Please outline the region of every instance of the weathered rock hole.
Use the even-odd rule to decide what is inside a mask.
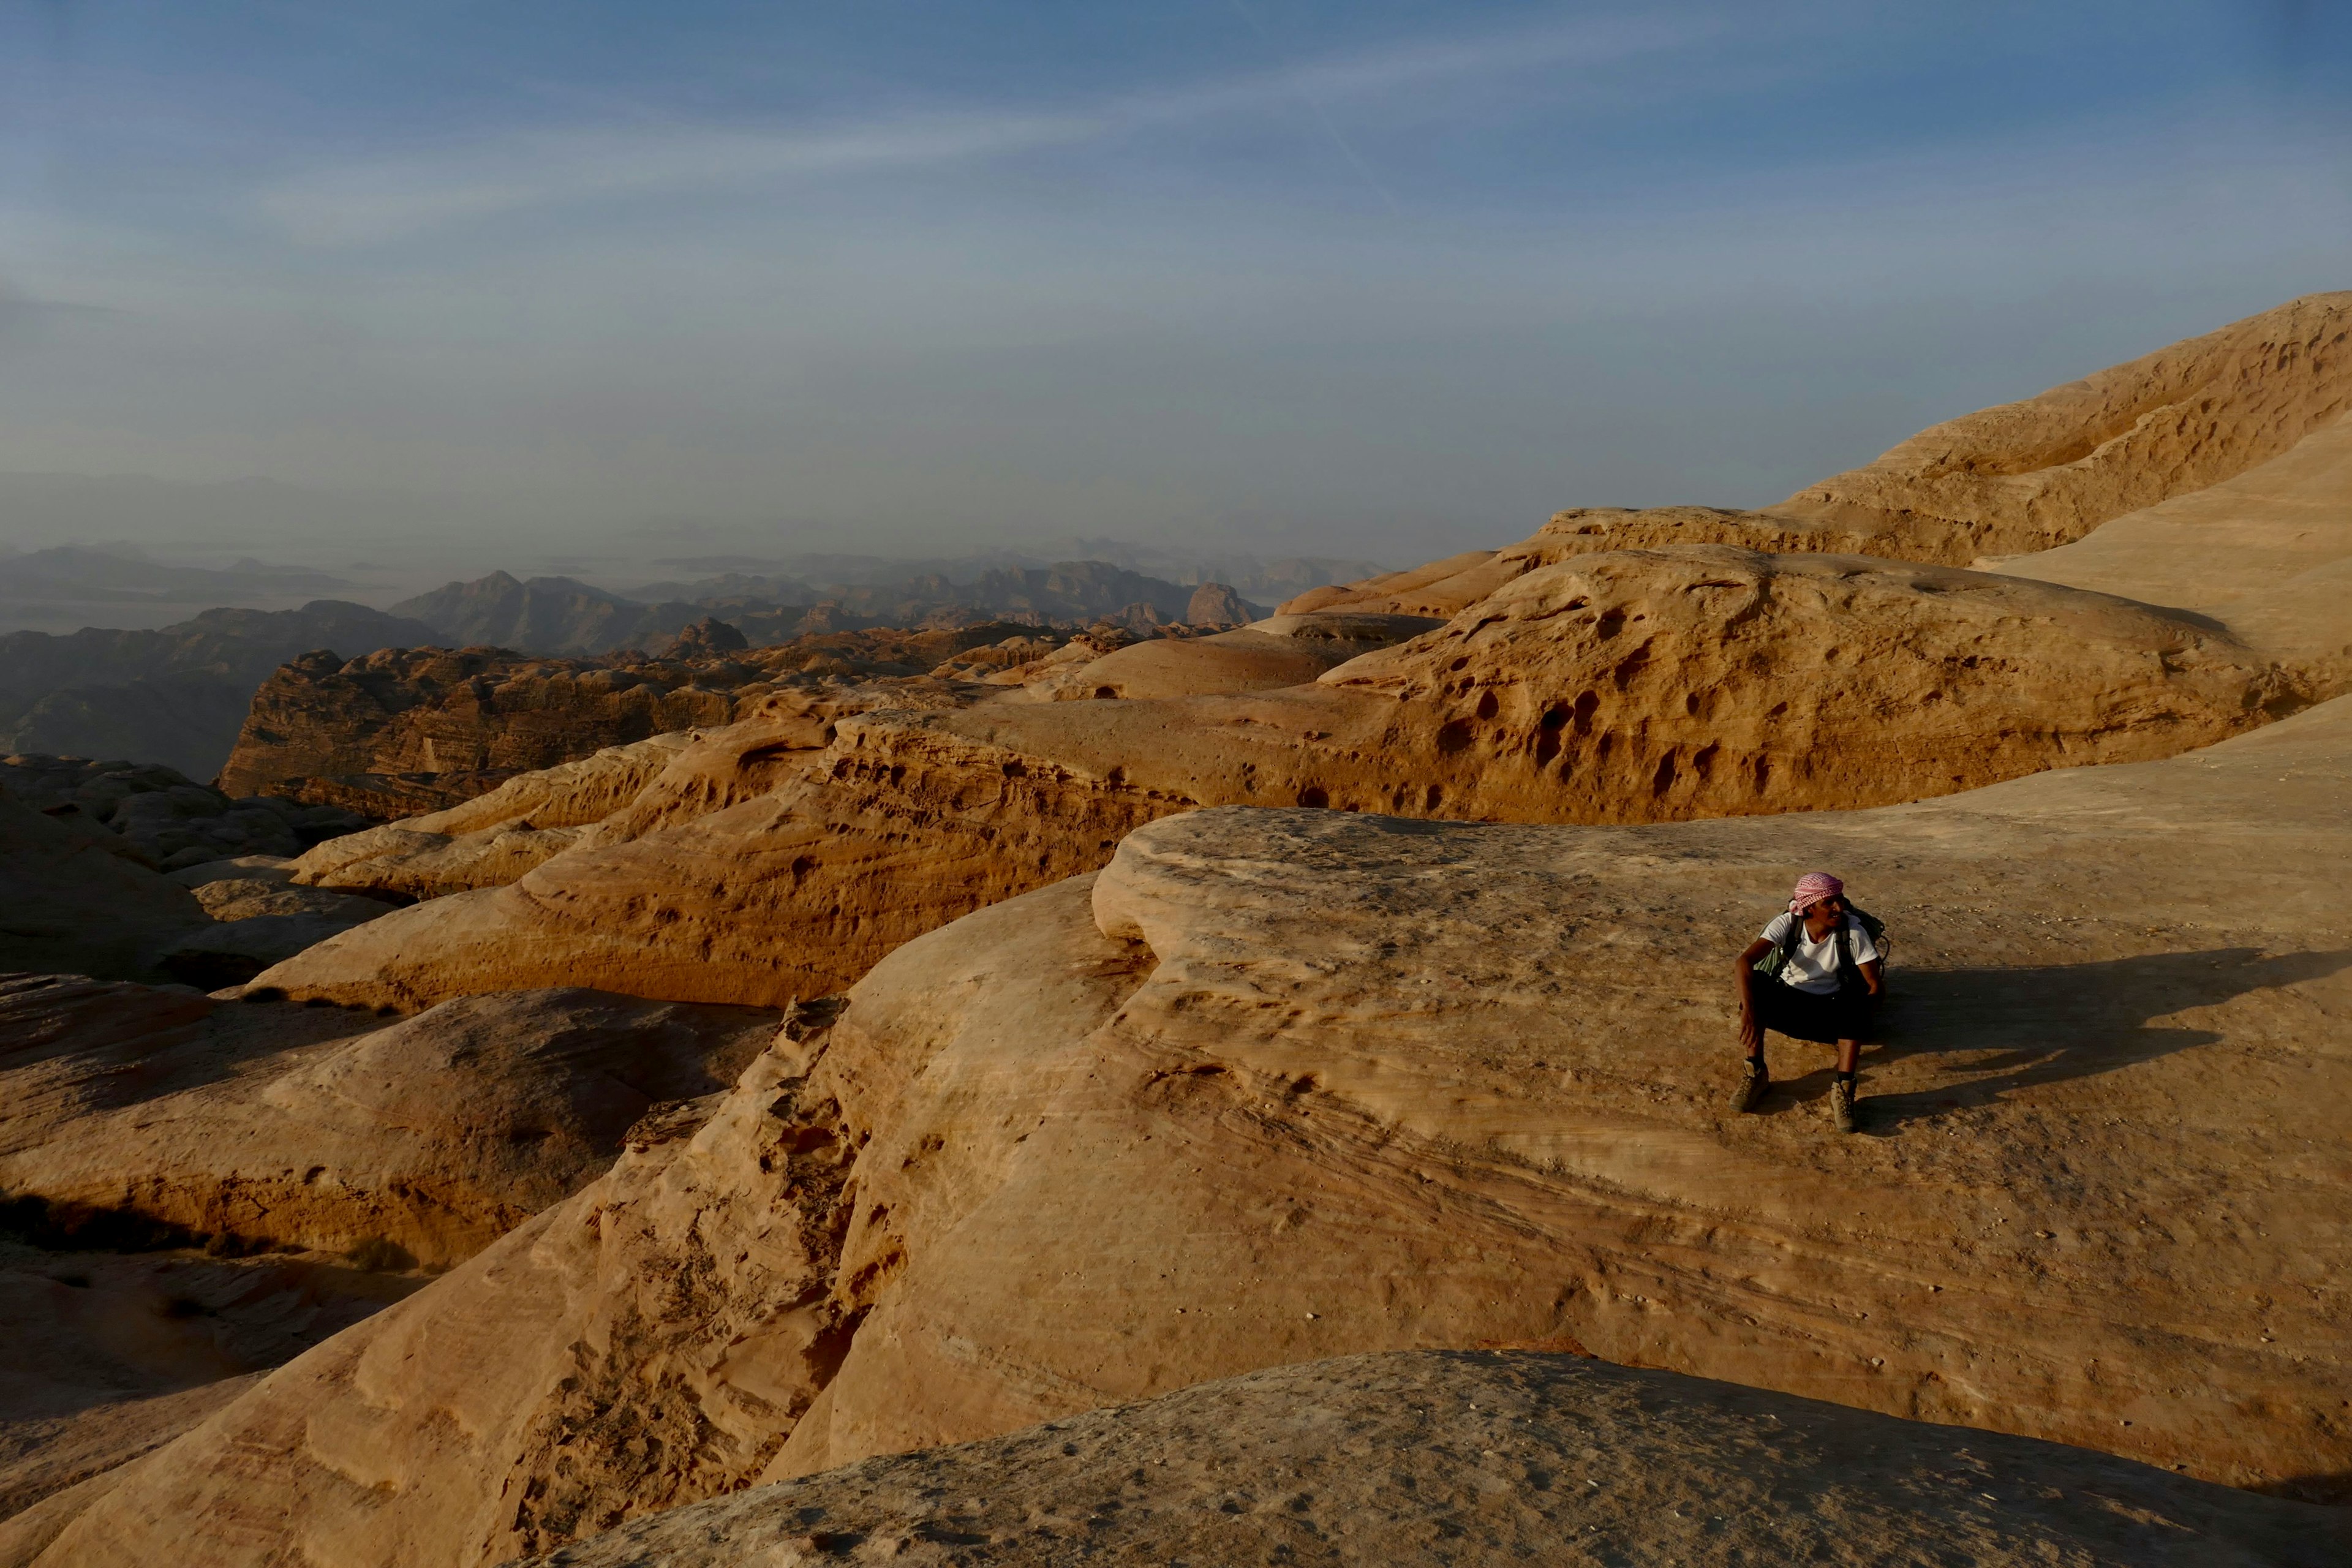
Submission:
[[[1499,702],[1495,693],[1490,690],[1482,695],[1475,710],[1475,715],[1480,720],[1491,720],[1496,717],[1499,710]]]
[[[1473,732],[1469,721],[1458,719],[1448,722],[1440,728],[1435,738],[1437,747],[1441,752],[1448,754],[1459,753],[1471,743]]]
[[[1297,803],[1302,807],[1325,808],[1328,805],[1328,792],[1320,786],[1309,785],[1300,790]]]

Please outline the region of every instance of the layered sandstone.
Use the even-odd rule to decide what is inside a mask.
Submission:
[[[185,1563],[492,1563],[678,1503],[880,1455],[987,1436],[1255,1369],[1367,1351],[1532,1342],[1911,1418],[2072,1443],[2205,1479],[2327,1497],[2352,1463],[2341,1145],[2352,905],[2335,868],[2352,850],[2352,709],[2342,699],[2201,752],[2134,766],[2057,770],[1964,795],[1869,811],[1625,827],[1483,826],[1325,812],[1199,811],[1130,834],[1108,870],[982,910],[906,946],[865,977],[830,1032],[778,1041],[690,1139],[634,1145],[607,1174],[424,1291],[274,1374],[202,1428],[137,1464],[40,1559],[88,1568],[173,1552]],[[1864,1068],[1864,1137],[1834,1138],[1822,1116],[1825,1057],[1776,1045],[1780,1087],[1759,1117],[1726,1111],[1734,1057],[1726,963],[1801,868],[1832,866],[1897,932],[1894,1005]]]
[[[765,793],[715,787],[705,797],[726,807],[647,831],[599,830],[511,882],[398,914],[311,950],[263,977],[298,995],[406,1008],[466,992],[575,981],[642,994],[764,1005],[840,988],[899,943],[982,904],[1100,866],[1135,826],[1174,812],[1223,804],[1326,805],[1433,817],[1529,821],[1635,822],[1846,807],[1945,794],[2053,766],[2161,756],[2254,726],[2299,694],[2239,644],[2197,621],[2098,595],[1941,567],[1693,547],[1577,557],[1515,578],[1441,628],[1327,669],[1317,683],[1255,692],[1074,702],[1006,702],[837,717],[830,744]],[[744,757],[770,755],[758,724],[713,738]],[[1132,647],[1082,667],[1108,688]]]
[[[457,775],[477,794],[515,773],[546,768],[650,736],[733,722],[772,693],[822,693],[837,679],[919,676],[955,655],[1024,628],[990,624],[933,631],[884,630],[813,635],[770,647],[712,652],[706,638],[680,657],[540,658],[489,647],[390,649],[349,661],[321,651],[287,664],[260,687],[220,784],[233,793],[271,793],[351,800],[350,784],[339,795],[332,781]]]
[[[2003,574],[2083,587],[2184,609],[2202,616],[2279,666],[2306,689],[2323,695],[2352,689],[2352,414],[2320,428],[2285,454],[2224,482],[2111,520],[2076,543],[2004,563]]]
[[[24,1563],[113,1483],[124,1462],[168,1443],[248,1390],[258,1376],[415,1289],[420,1279],[361,1269],[321,1257],[216,1258],[189,1252],[54,1251],[0,1238],[0,1328],[11,1352],[0,1364],[0,1563]]]
[[[73,971],[107,975],[157,977],[154,962],[163,947],[208,921],[194,895],[152,870],[118,836],[100,826],[75,826],[0,795],[0,970]]]
[[[0,1190],[37,1205],[60,1240],[102,1245],[108,1236],[208,1243],[215,1249],[347,1252],[362,1247],[436,1269],[458,1261],[598,1174],[648,1111],[722,1090],[775,1034],[777,1016],[745,1009],[684,1007],[570,988],[463,999],[391,1026],[360,1014],[268,1005],[219,1005],[200,994],[55,976],[14,976],[0,984]]]
[[[556,1552],[545,1568],[731,1568],[748,1562],[788,1565],[881,1557],[918,1566],[987,1561],[1487,1564],[1556,1562],[2036,1565],[2054,1561],[2129,1567],[2334,1563],[2352,1548],[2352,1522],[2339,1511],[2214,1487],[2079,1449],[1908,1423],[1704,1380],[1522,1351],[1360,1355],[1270,1370],[1035,1426],[1004,1438],[881,1459],[668,1512]]]
[[[2277,458],[2352,407],[2352,292],[2312,295],[2019,402],[1969,414],[1923,431],[1868,465],[1806,487],[1771,510],[1805,523],[1867,535],[1873,553],[1948,561],[2047,550],[2071,543],[2112,519],[2220,483]]]
[[[1309,591],[1286,603],[1285,610],[1360,608],[1451,615],[1518,574],[1579,552],[1689,544],[1727,544],[1775,552],[1822,552],[1958,565],[2064,547],[2123,516],[2197,494],[2279,458],[2352,409],[2352,292],[2312,295],[2026,399],[1963,416],[1917,434],[1866,466],[1818,481],[1769,509],[1745,510],[1697,506],[1568,509],[1524,543],[1497,552],[1474,552],[1411,570]]]

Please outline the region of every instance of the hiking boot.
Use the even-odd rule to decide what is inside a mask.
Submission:
[[[1769,1073],[1760,1058],[1750,1058],[1745,1062],[1734,1096],[1735,1110],[1740,1113],[1754,1111],[1763,1100],[1770,1083]]]
[[[1843,1134],[1855,1131],[1855,1090],[1853,1085],[1842,1079],[1833,1082],[1829,1098],[1829,1112],[1835,1130]]]

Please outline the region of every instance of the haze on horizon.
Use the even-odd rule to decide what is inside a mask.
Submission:
[[[439,573],[811,550],[942,554],[1074,537],[1404,560],[1518,538],[1567,504],[1764,504],[1958,412],[2022,395],[2305,293],[2352,284],[2352,27],[2340,8],[2302,4],[1458,4],[1215,0],[1131,6],[906,0],[840,8],[711,4],[114,5],[0,3],[0,548],[120,538],[189,561],[254,552],[326,563],[404,552]]]

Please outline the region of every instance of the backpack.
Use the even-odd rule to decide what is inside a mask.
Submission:
[[[1883,921],[1849,903],[1840,930],[1848,939],[1838,946],[1841,980],[1859,967],[1853,954],[1851,932],[1858,926],[1877,951],[1883,967],[1888,960],[1890,945]],[[1752,965],[1756,972],[1777,982],[1804,929],[1802,917],[1793,917],[1788,935]]]

